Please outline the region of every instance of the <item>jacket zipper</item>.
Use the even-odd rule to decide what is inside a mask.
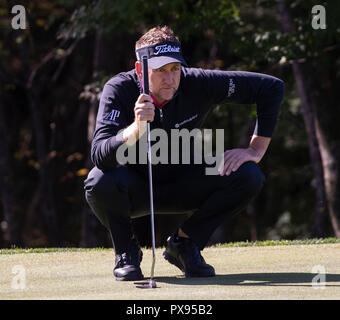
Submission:
[[[162,109],[158,109],[160,110],[160,120],[163,124],[163,114]]]

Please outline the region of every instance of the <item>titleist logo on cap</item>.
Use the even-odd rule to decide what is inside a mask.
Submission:
[[[169,52],[174,52],[179,53],[180,51],[180,47],[178,46],[174,46],[166,44],[162,45],[158,45],[154,47],[155,50],[153,54],[156,55]]]
[[[156,69],[164,65],[169,63],[178,62],[185,66],[188,66],[181,54],[181,44],[176,41],[168,41],[166,42],[158,43],[156,44],[136,49],[136,56],[138,61],[141,61],[143,56],[147,56],[149,65],[152,69]]]

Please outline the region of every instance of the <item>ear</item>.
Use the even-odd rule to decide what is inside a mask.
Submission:
[[[140,61],[136,61],[135,63],[135,67],[136,73],[140,80],[141,78],[141,81],[143,77],[142,74],[142,63]]]

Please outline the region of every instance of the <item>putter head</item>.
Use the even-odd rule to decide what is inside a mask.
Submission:
[[[157,288],[157,287],[156,283],[154,279],[150,279],[149,282],[149,287],[152,288]]]
[[[146,289],[153,288],[157,288],[157,287],[156,283],[154,279],[149,279],[149,281],[137,282],[135,282],[137,288]]]

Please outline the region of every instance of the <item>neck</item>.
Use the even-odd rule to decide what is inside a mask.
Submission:
[[[169,100],[164,100],[160,101],[156,100],[156,99],[152,94],[151,96],[152,98],[154,103],[157,107],[161,109],[168,101]]]

